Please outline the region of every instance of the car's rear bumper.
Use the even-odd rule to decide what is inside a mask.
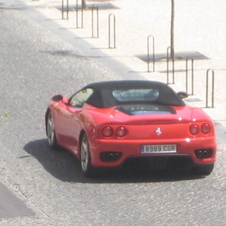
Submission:
[[[217,145],[214,137],[208,137],[204,138],[184,139],[165,140],[161,140],[161,142],[158,140],[132,140],[134,141],[128,140],[112,140],[102,139],[90,144],[90,148],[92,163],[93,167],[114,167],[119,166],[124,163],[127,159],[139,157],[145,158],[149,158],[153,156],[159,156],[174,157],[174,158],[178,157],[187,156],[192,160],[194,164],[210,164],[215,162]],[[141,147],[144,145],[163,145],[165,144],[174,144],[178,147],[176,153],[159,153],[141,154]],[[120,153],[119,158],[116,158],[111,161],[108,161],[100,157],[104,153],[109,153]],[[204,150],[207,149],[211,151],[211,155],[206,158],[199,158],[195,152],[197,150]]]

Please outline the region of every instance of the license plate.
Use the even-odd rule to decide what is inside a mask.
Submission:
[[[167,144],[163,145],[145,145],[141,146],[141,154],[156,153],[176,153],[177,149],[176,151],[176,145],[174,144]]]

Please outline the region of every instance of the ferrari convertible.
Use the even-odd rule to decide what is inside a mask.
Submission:
[[[95,170],[108,167],[119,167],[131,160],[137,161],[137,167],[141,166],[141,158],[147,166],[162,164],[166,167],[172,166],[179,163],[182,167],[188,168],[198,174],[207,175],[213,171],[216,155],[216,142],[214,125],[211,119],[202,109],[193,107],[186,105],[183,99],[189,96],[184,92],[176,92],[166,84],[154,81],[134,80],[122,80],[120,81],[109,81],[93,83],[85,86],[69,98],[58,94],[53,96],[46,110],[45,119],[46,133],[50,147],[54,149],[62,147],[70,151],[79,159],[83,173],[88,177],[93,175]]]

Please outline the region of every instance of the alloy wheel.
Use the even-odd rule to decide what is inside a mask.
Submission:
[[[82,140],[81,147],[81,165],[83,172],[86,172],[88,170],[89,164],[89,149],[87,139],[85,135]]]

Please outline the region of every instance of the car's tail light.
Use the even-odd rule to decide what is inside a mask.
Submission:
[[[194,124],[190,126],[190,133],[193,135],[197,135],[199,132],[199,126],[196,124]]]
[[[127,131],[125,127],[121,126],[122,127],[118,127],[116,130],[116,134],[118,137],[122,137],[126,135]]]
[[[103,128],[102,132],[103,136],[108,137],[112,136],[113,134],[113,129],[109,126],[107,126]]]
[[[206,123],[202,125],[201,128],[202,133],[207,134],[211,131],[211,127],[210,124]]]

